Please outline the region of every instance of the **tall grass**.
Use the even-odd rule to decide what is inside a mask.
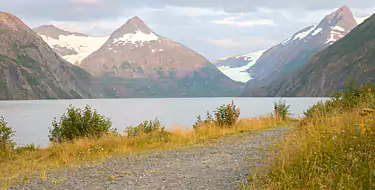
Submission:
[[[35,173],[46,173],[45,171],[51,169],[74,164],[122,154],[137,153],[145,151],[181,148],[187,146],[205,143],[209,140],[224,136],[243,132],[274,128],[282,124],[279,120],[269,117],[262,117],[260,118],[248,119],[240,120],[230,128],[225,128],[210,124],[206,126],[195,129],[185,130],[178,128],[169,131],[170,134],[167,139],[162,140],[156,135],[152,133],[143,133],[138,136],[116,135],[107,135],[98,139],[82,138],[72,142],[52,143],[48,148],[42,149],[37,149],[33,151],[26,151],[7,160],[0,163],[0,184],[6,185],[17,181],[20,176]]]
[[[375,189],[375,121],[374,102],[375,98],[374,91],[372,86],[368,85],[362,88],[356,89],[351,88],[346,92],[339,92],[331,100],[324,103],[320,103],[312,107],[305,113],[305,117],[299,124],[296,130],[290,132],[285,138],[285,140],[279,148],[279,152],[272,164],[263,175],[253,175],[249,180],[251,185],[246,188],[265,189]]]

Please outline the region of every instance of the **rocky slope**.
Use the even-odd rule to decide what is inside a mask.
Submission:
[[[230,56],[213,61],[212,62],[218,69],[233,80],[245,83],[251,79],[251,77],[247,71],[252,65],[254,65],[261,55],[263,54],[264,50],[260,50],[260,51],[253,52],[241,55],[231,56]]]
[[[243,95],[246,96],[327,96],[333,91],[337,91],[345,88],[345,84],[350,76],[353,80],[356,86],[369,82],[375,82],[375,15],[373,15],[353,30],[343,38],[339,40],[329,47],[313,56],[306,64],[304,67],[287,77],[278,80],[269,86],[261,88],[246,91]]]
[[[110,37],[94,37],[79,33],[74,33],[63,30],[56,27],[52,25],[44,25],[34,29],[53,50],[64,59],[69,62],[73,64],[80,64],[82,60],[101,47],[106,41]]]
[[[269,84],[276,79],[282,76],[285,76],[290,73],[303,66],[313,55],[329,46],[350,32],[357,24],[350,9],[344,5],[336,11],[324,17],[324,19],[318,24],[313,26],[309,26],[296,33],[291,37],[287,39],[283,42],[267,50],[249,70],[252,76],[257,81],[251,81],[248,85],[247,89],[256,86],[263,86]]]
[[[96,51],[82,61],[81,67],[97,77],[97,82],[104,88],[99,91],[105,91],[104,95],[110,93],[115,97],[142,96],[158,96],[162,97],[167,96],[223,96],[234,95],[235,91],[239,91],[239,85],[223,74],[205,58],[194,51],[178,43],[154,33],[139,17],[134,17],[128,21],[111,35],[107,41]]]
[[[87,98],[91,97],[90,80],[90,74],[78,67],[72,65],[62,59],[32,30],[27,26],[18,18],[8,13],[0,12],[0,80],[1,84],[0,89],[0,99],[44,99],[67,98]]]

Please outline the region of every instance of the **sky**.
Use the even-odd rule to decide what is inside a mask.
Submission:
[[[372,15],[375,11],[375,0],[369,0],[248,0],[0,0],[0,11],[12,13],[20,18],[32,28],[45,24],[52,24],[62,29],[72,32],[79,32],[96,36],[104,36],[109,35],[115,30],[120,27],[130,18],[138,15],[155,33],[178,42],[196,51],[211,60],[227,56],[241,54],[269,48],[281,42],[299,30],[311,25],[316,24],[326,15],[345,5],[351,9],[355,17],[362,17]]]

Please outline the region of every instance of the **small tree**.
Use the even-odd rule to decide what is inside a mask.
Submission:
[[[215,121],[217,125],[222,126],[231,126],[237,122],[239,118],[240,114],[240,109],[238,108],[236,108],[236,106],[232,100],[232,103],[230,104],[220,106],[215,112],[215,117],[216,121]]]
[[[274,102],[274,114],[277,119],[284,120],[290,115],[289,109],[290,107],[290,105],[287,105],[285,100],[281,100],[281,98],[278,102]]]
[[[109,118],[106,118],[102,115],[98,114],[96,110],[92,111],[90,106],[88,104],[84,109],[74,108],[71,104],[65,113],[62,115],[58,123],[55,118],[52,124],[54,129],[50,129],[50,133],[49,137],[50,141],[54,142],[58,142],[71,141],[78,138],[87,137],[94,138],[98,138],[105,134],[108,134],[116,130],[110,130],[112,123]]]
[[[2,116],[0,119],[0,151],[2,151],[13,150],[15,145],[15,144],[12,139],[14,136],[15,131],[12,130],[12,129],[4,119]]]
[[[203,125],[207,125],[214,124],[215,122],[215,121],[212,116],[209,112],[208,110],[206,114],[206,119],[204,120],[202,120],[200,115],[197,116],[197,121],[194,123],[193,128],[196,129]]]

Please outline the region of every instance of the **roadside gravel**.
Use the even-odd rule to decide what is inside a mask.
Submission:
[[[267,157],[272,156],[271,146],[277,141],[282,139],[282,133],[288,129],[282,128],[278,128],[270,130],[254,133],[244,133],[228,137],[217,139],[206,145],[167,151],[152,152],[147,154],[132,155],[120,156],[109,158],[99,163],[88,163],[79,167],[69,168],[46,174],[45,180],[39,175],[8,189],[61,189],[78,190],[85,189],[89,190],[102,189],[118,189],[127,190],[150,189],[166,189],[170,190],[191,189],[221,189],[226,190],[235,189],[239,189],[241,184],[245,182],[249,171],[266,163]]]

